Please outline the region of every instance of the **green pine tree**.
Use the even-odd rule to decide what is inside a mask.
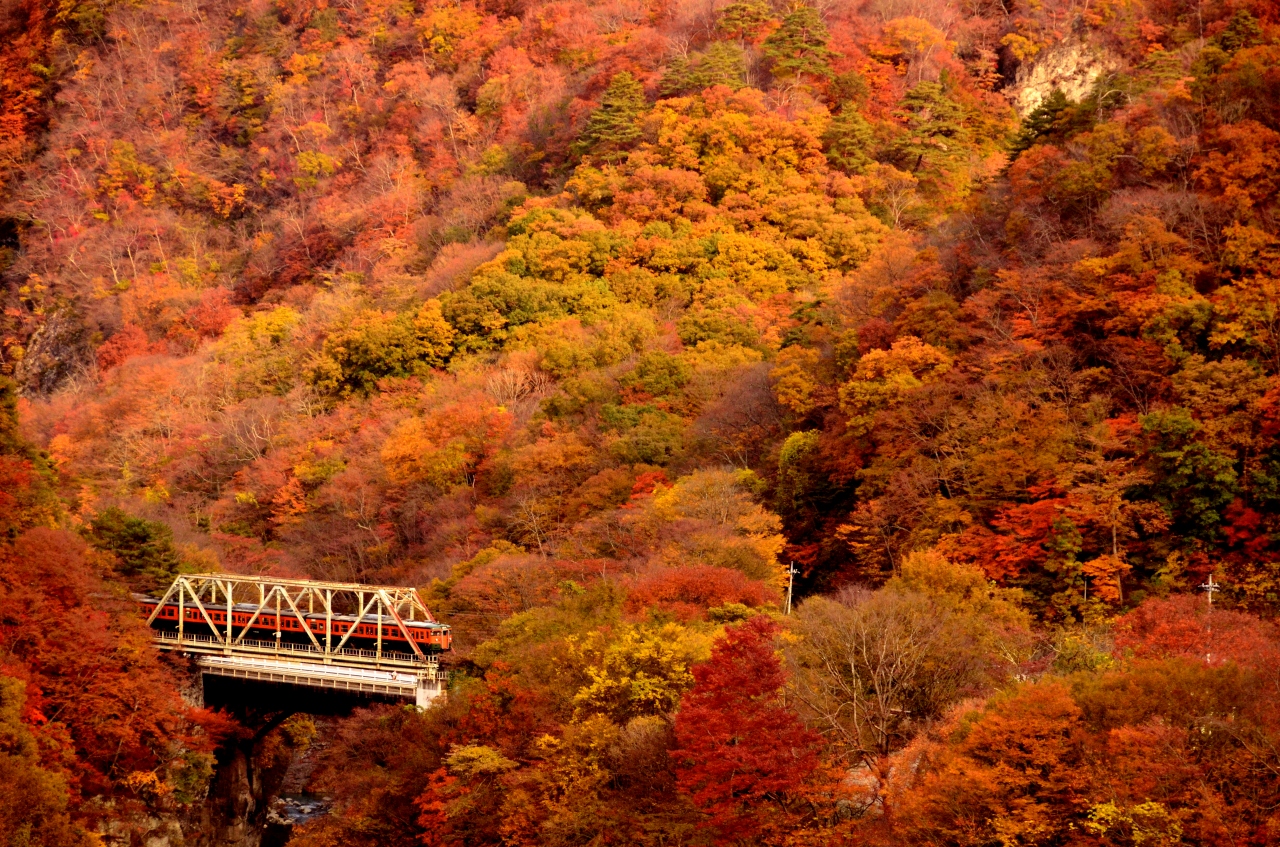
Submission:
[[[736,45],[724,42],[717,42],[709,47],[707,51],[700,56],[697,66],[698,78],[696,82],[703,89],[717,85],[724,85],[736,91],[745,85],[746,73],[746,58],[743,50]]]
[[[895,114],[905,122],[907,131],[894,145],[900,165],[910,172],[939,168],[963,153],[968,135],[964,122],[965,116],[964,110],[947,96],[942,85],[936,82],[920,82],[903,97],[902,108]]]
[[[1093,122],[1092,117],[1096,110],[1078,106],[1069,101],[1062,91],[1056,88],[1023,120],[1021,128],[1012,145],[1013,153],[1020,153],[1041,142],[1054,142],[1089,129]]]
[[[781,26],[765,40],[763,53],[771,61],[774,75],[783,78],[809,77],[826,78],[832,74],[828,64],[835,54],[828,49],[829,33],[818,11],[812,7],[802,5],[795,8],[783,18]]]
[[[615,75],[603,95],[601,104],[590,116],[587,124],[576,146],[579,153],[591,152],[601,154],[606,158],[620,158],[620,151],[640,136],[639,118],[647,106],[642,85],[627,71]]]
[[[669,61],[658,87],[659,93],[662,97],[674,97],[686,92],[694,90],[696,72],[693,63],[689,58],[682,56],[676,56]]]
[[[704,52],[695,54],[692,58],[677,57],[671,61],[659,87],[661,94],[667,97],[688,93],[698,92],[715,85],[724,85],[735,91],[745,86],[746,70],[746,59],[742,49],[731,43],[717,42]]]
[[[1261,41],[1263,33],[1257,19],[1246,10],[1242,9],[1236,12],[1228,24],[1225,30],[1213,39],[1211,44],[1221,49],[1228,54],[1233,54],[1241,49],[1252,46]]]
[[[165,524],[135,517],[116,507],[111,507],[101,512],[91,523],[86,537],[94,547],[112,554],[116,560],[118,573],[136,588],[153,591],[165,588],[180,570],[182,563],[173,543],[172,529]]]
[[[827,157],[832,165],[849,174],[858,174],[863,172],[872,161],[871,150],[873,142],[873,131],[869,122],[854,108],[847,106],[835,116],[823,136],[824,145]]]
[[[756,39],[764,28],[773,18],[768,4],[762,0],[745,0],[745,2],[735,2],[725,7],[720,13],[717,23],[717,29],[724,34],[739,41],[743,45]]]

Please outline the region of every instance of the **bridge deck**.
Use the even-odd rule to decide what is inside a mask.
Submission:
[[[325,688],[368,694],[398,697],[413,700],[420,706],[425,706],[443,693],[444,674],[436,670],[419,673],[365,669],[246,656],[220,656],[204,655],[197,662],[204,673],[213,675],[254,681]]]
[[[223,638],[206,634],[184,633],[180,639],[177,630],[152,630],[157,649],[176,650],[196,654],[223,655],[255,655],[318,661],[330,664],[374,668],[390,667],[417,670],[436,667],[434,656],[423,659],[408,653],[351,648],[333,649],[325,662],[325,652],[310,644],[242,639],[228,647]]]

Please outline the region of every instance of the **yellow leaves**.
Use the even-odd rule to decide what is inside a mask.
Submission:
[[[221,345],[226,350],[236,350],[247,353],[252,349],[281,345],[291,337],[293,328],[298,324],[301,318],[298,312],[289,306],[282,306],[267,312],[257,312],[250,316],[237,319],[224,333],[225,344]]]
[[[426,52],[434,59],[437,65],[451,67],[455,65],[455,53],[464,40],[476,33],[484,22],[484,18],[474,9],[451,4],[431,9],[415,21],[415,28]]]
[[[1169,809],[1159,802],[1149,801],[1126,807],[1119,805],[1112,800],[1092,806],[1088,811],[1089,820],[1083,823],[1084,828],[1094,835],[1111,841],[1113,836],[1118,842],[1121,838],[1139,847],[1160,847],[1182,843],[1182,828]]]
[[[753,578],[769,580],[775,586],[783,583],[783,568],[778,558],[786,542],[781,532],[781,521],[778,516],[757,504],[750,493],[751,487],[758,481],[752,472],[713,469],[699,471],[679,479],[671,486],[656,488],[649,504],[647,519],[654,524],[685,520],[703,522],[728,533],[730,538],[735,536],[758,563],[726,561],[725,566],[737,567]],[[763,566],[764,573],[756,572],[756,568]],[[720,546],[729,547],[721,540]]]
[[[853,431],[863,435],[870,430],[875,414],[898,400],[911,391],[929,382],[935,381],[950,370],[953,360],[946,352],[923,342],[913,336],[906,336],[895,341],[889,350],[872,350],[859,361],[852,378],[839,391],[841,409],[850,416],[849,425]]]
[[[498,407],[479,408],[454,404],[442,408],[425,417],[408,418],[397,425],[381,449],[380,456],[390,478],[398,484],[425,483],[444,491],[470,483],[490,440],[503,430],[510,417]]]
[[[153,771],[132,771],[122,781],[123,787],[144,798],[151,802],[161,801],[173,793],[173,787],[165,782]]]
[[[289,71],[291,75],[288,82],[294,85],[302,85],[306,83],[313,77],[320,73],[324,60],[321,55],[312,53],[294,53],[284,64],[285,69]]]
[[[551,232],[535,232],[528,236],[518,236],[510,241],[511,249],[519,250],[523,256],[529,274],[541,279],[556,282],[565,282],[575,275],[585,273],[591,266],[592,246],[586,242],[578,240],[566,240]]]
[[[1169,132],[1159,125],[1152,125],[1139,130],[1133,134],[1133,152],[1145,177],[1154,177],[1164,173],[1180,150],[1180,146],[1175,138]]]
[[[714,341],[702,341],[692,350],[686,350],[684,356],[693,367],[696,374],[723,374],[739,367],[761,361],[763,357],[759,351],[745,347],[733,345],[727,345]]]
[[[230,394],[239,398],[273,393],[284,394],[292,385],[300,352],[288,344],[301,318],[297,311],[287,306],[234,319],[212,348],[214,360],[225,367],[224,381]]]
[[[171,493],[165,480],[161,477],[156,477],[150,486],[143,487],[141,494],[144,501],[153,504],[163,503],[170,499]]]
[[[98,186],[109,198],[118,199],[125,194],[146,205],[155,199],[158,170],[139,159],[135,146],[130,142],[118,140],[113,142],[104,173],[99,177]]]
[[[495,776],[517,768],[518,764],[502,755],[498,750],[484,745],[471,744],[463,746],[453,745],[444,763],[452,774],[469,779]]]
[[[1226,228],[1223,233],[1226,238],[1222,253],[1223,261],[1232,269],[1242,274],[1259,273],[1271,276],[1280,276],[1280,240],[1264,230],[1244,224],[1236,223]]]
[[[689,667],[710,655],[710,637],[671,622],[655,630],[632,625],[606,635],[598,631],[571,645],[571,656],[584,664],[587,681],[574,695],[575,714],[578,719],[593,715],[604,715],[619,725],[637,717],[666,714],[674,710],[681,696],[694,683]]]
[[[798,346],[783,348],[777,358],[777,363],[770,375],[775,394],[780,404],[799,417],[806,415],[817,406],[816,397],[823,385],[816,375],[820,357],[818,351]]]
[[[317,186],[320,178],[332,176],[341,166],[341,162],[334,157],[322,152],[305,150],[298,153],[295,160],[297,168],[301,175],[294,177],[293,182],[301,189],[313,188]]]
[[[297,134],[308,136],[316,140],[323,140],[333,136],[333,131],[330,126],[326,123],[318,121],[308,121],[301,126],[296,130]]]
[[[434,299],[427,302],[420,308],[413,321],[413,326],[424,348],[423,355],[432,366],[441,366],[452,352],[452,346],[456,331],[443,317],[440,302]]]
[[[1272,372],[1280,372],[1280,280],[1261,276],[1240,280],[1219,289],[1213,296],[1214,318],[1209,337],[1210,343],[1215,349],[1235,344],[1258,350],[1265,358]]]
[[[1009,49],[1012,55],[1017,59],[1024,62],[1034,58],[1042,50],[1042,45],[1024,35],[1014,32],[1007,34],[1001,38],[1000,43]]]
[[[911,61],[916,61],[940,53],[948,53],[954,49],[955,45],[947,40],[944,33],[922,18],[910,16],[891,19],[884,26],[884,33],[887,40]]]

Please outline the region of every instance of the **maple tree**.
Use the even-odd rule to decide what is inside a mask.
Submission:
[[[761,616],[729,629],[712,650],[710,661],[693,669],[695,685],[681,703],[675,726],[677,747],[673,752],[679,787],[706,816],[706,826],[712,830],[717,843],[735,843],[746,839],[766,843],[786,831],[803,803],[805,784],[818,768],[817,739],[782,702],[784,677],[781,663],[773,653],[771,642],[776,630]]]

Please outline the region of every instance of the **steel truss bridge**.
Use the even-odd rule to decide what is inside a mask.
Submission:
[[[178,576],[147,618],[157,649],[193,655],[203,674],[255,682],[276,683],[332,690],[360,695],[404,699],[424,708],[443,694],[447,674],[439,668],[437,656],[422,650],[412,637],[405,622],[435,621],[414,588],[219,574],[196,574]],[[373,649],[348,645],[359,624],[376,625],[376,643]],[[250,631],[263,615],[275,617],[275,640],[264,640]],[[157,628],[157,619],[166,605],[177,603],[176,629]],[[383,642],[383,631],[402,634],[404,649],[387,649]],[[307,635],[306,642],[282,640],[282,621],[297,620],[288,632]],[[313,619],[324,614],[325,628],[321,638],[308,625],[306,615]],[[335,617],[351,625],[341,639],[334,636]],[[248,615],[240,604],[252,604],[257,610]],[[194,631],[187,625],[190,616],[201,631]]]

